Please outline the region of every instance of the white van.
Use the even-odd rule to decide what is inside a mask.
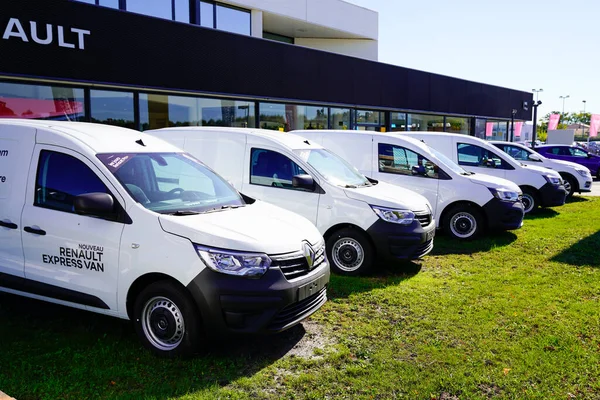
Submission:
[[[539,206],[546,207],[559,206],[565,204],[566,192],[561,177],[557,172],[544,168],[532,166],[525,166],[497,148],[488,142],[472,136],[459,134],[432,132],[407,132],[402,134],[421,140],[431,147],[439,151],[468,171],[501,177],[516,183],[521,189],[523,193],[522,203],[526,214]]]
[[[145,132],[169,141],[198,157],[231,182],[242,193],[277,205],[305,216],[317,226],[325,238],[329,261],[335,272],[348,275],[356,275],[365,273],[374,266],[377,258],[390,262],[398,260],[420,258],[432,250],[435,230],[430,203],[422,196],[412,191],[367,179],[353,167],[321,146],[298,136],[266,130],[245,128],[181,127]]]
[[[372,178],[411,189],[425,196],[432,205],[437,225],[454,238],[471,240],[487,229],[492,230],[503,230],[516,229],[522,226],[524,214],[523,206],[519,198],[522,193],[517,185],[507,180],[487,175],[469,173],[440,153],[417,140],[403,135],[372,132],[339,130],[304,130],[291,132],[320,144],[334,152],[358,168],[361,173]]]
[[[519,143],[499,141],[491,141],[489,142],[523,164],[531,166],[539,166],[555,170],[559,173],[563,180],[564,185],[567,192],[567,198],[570,198],[574,193],[591,192],[593,178],[589,169],[582,165],[572,162],[567,161],[550,159],[528,147]]]
[[[241,195],[223,179],[192,156],[161,140],[129,129],[85,123],[0,119],[0,291],[11,293],[131,320],[144,345],[159,355],[170,357],[191,352],[201,345],[204,336],[220,336],[224,333],[260,333],[277,332],[293,326],[313,313],[325,303],[329,272],[321,234],[308,220],[291,212]]]

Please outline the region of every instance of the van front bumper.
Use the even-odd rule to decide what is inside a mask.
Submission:
[[[194,278],[187,286],[200,311],[207,336],[213,337],[225,334],[259,334],[276,333],[292,327],[316,312],[327,300],[327,286],[329,282],[330,272],[329,263],[325,261],[304,276],[288,281],[279,268],[270,268],[260,279],[252,279],[223,274],[207,268]]]
[[[493,198],[482,207],[485,213],[488,229],[493,230],[511,230],[520,228],[523,224],[524,212],[524,208],[522,202],[518,201],[514,202],[508,202]]]
[[[547,183],[539,189],[540,197],[540,202],[542,207],[550,207],[563,205],[565,202],[567,193],[563,185],[557,186],[552,185],[549,183]]]
[[[435,220],[432,218],[428,225],[423,226],[416,220],[408,226],[387,222],[379,219],[366,230],[373,242],[377,255],[380,260],[390,262],[390,261],[411,260],[421,258],[430,252],[433,248],[433,241],[435,234]]]

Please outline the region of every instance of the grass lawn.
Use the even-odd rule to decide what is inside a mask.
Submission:
[[[192,360],[158,360],[143,349],[128,322],[9,295],[0,295],[0,390],[18,399],[97,398],[253,398],[324,398],[484,399],[488,398],[527,399],[600,399],[600,198],[575,196],[573,201],[559,208],[542,210],[527,219],[522,229],[463,244],[438,236],[433,254],[403,270],[388,268],[369,278],[332,277],[329,302],[306,323],[274,337],[247,338],[211,345],[205,354]]]

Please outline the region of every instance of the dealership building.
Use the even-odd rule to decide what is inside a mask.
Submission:
[[[0,14],[0,117],[53,119],[87,121],[117,125],[143,130],[170,126],[205,125],[256,127],[286,131],[296,129],[348,129],[390,131],[425,130],[453,132],[485,137],[507,139],[511,117],[520,122],[531,120],[532,93],[459,79],[378,62],[378,13],[340,0],[237,0],[215,2],[198,0],[20,0],[3,2]]]

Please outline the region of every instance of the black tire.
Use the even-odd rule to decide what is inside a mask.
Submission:
[[[333,233],[328,239],[326,245],[327,253],[331,268],[337,274],[349,276],[366,275],[373,267],[375,252],[373,246],[367,236],[362,232],[356,229],[348,228],[343,228]]]
[[[573,195],[575,192],[579,190],[578,183],[576,179],[570,175],[564,175],[560,177],[563,177],[565,190],[567,190],[567,194],[566,199],[570,199]]]
[[[171,281],[165,280],[152,283],[141,291],[134,303],[133,317],[134,327],[144,346],[153,352],[157,356],[169,358],[192,355],[199,349],[202,338],[202,331],[201,318],[198,310],[189,293],[180,285]]]
[[[525,215],[526,214],[533,211],[540,205],[539,199],[535,190],[528,188],[522,188],[523,194],[523,199],[522,201],[524,208]]]
[[[485,229],[485,224],[484,219],[480,211],[475,207],[467,205],[455,205],[446,212],[444,214],[442,225],[445,231],[453,238],[461,240],[471,240],[477,238]]]

